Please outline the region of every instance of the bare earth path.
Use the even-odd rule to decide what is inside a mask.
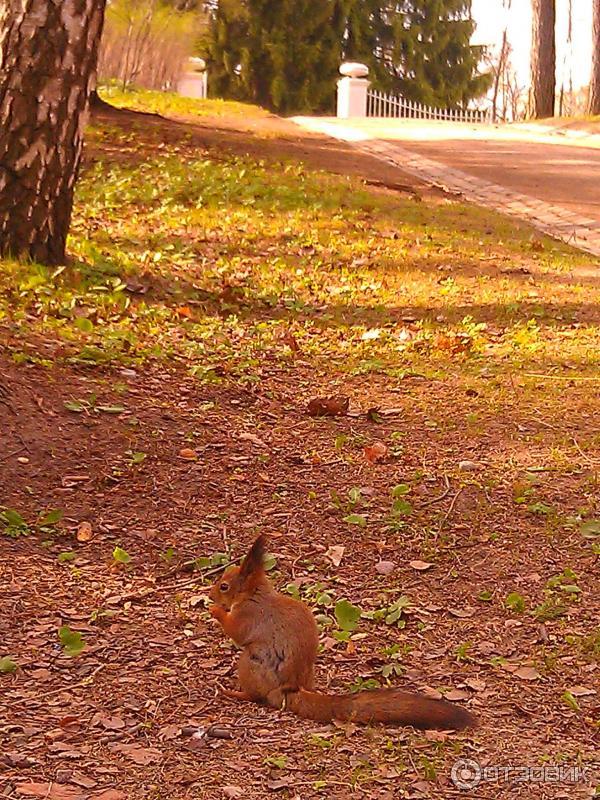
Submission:
[[[600,251],[600,136],[580,134],[575,137],[534,130],[529,126],[478,126],[435,121],[374,119],[348,120],[297,118],[298,123],[310,130],[323,132],[340,139],[351,141],[363,152],[379,153],[380,158],[404,166],[408,171],[434,183],[442,183],[481,204],[521,217],[545,231],[596,254]]]

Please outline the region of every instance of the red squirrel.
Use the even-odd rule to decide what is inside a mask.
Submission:
[[[225,632],[242,650],[238,666],[238,675],[242,691],[226,692],[227,696],[289,710],[301,717],[317,721],[346,720],[362,723],[399,723],[423,729],[462,729],[476,726],[477,719],[464,709],[449,702],[395,689],[368,690],[353,694],[332,695],[313,691],[313,673],[318,647],[318,628],[312,613],[304,603],[276,592],[264,571],[265,537],[261,535],[256,540],[240,566],[230,566],[210,589],[211,615],[218,620]]]

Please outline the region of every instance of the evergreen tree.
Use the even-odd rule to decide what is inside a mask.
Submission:
[[[341,56],[341,43],[345,21],[338,0],[220,0],[213,16],[211,45],[209,55],[213,87],[218,94],[251,100],[278,112],[311,111],[332,109],[334,102],[334,87]]]
[[[491,84],[491,76],[477,72],[484,50],[469,43],[475,26],[471,16],[471,0],[289,0],[214,0],[210,53],[211,84],[216,94],[250,100],[280,112],[332,110],[339,65],[344,60],[357,60],[369,65],[371,81],[376,88],[400,92],[408,99],[435,106],[450,107],[465,106],[470,100],[483,94]]]
[[[491,74],[480,74],[479,68],[484,48],[469,44],[476,26],[471,15],[471,0],[406,0],[393,4],[397,10],[390,13],[389,20],[393,31],[391,48],[385,48],[382,56],[393,77],[393,88],[407,99],[432,106],[453,108],[466,106],[469,101],[483,95],[491,85],[492,78]]]

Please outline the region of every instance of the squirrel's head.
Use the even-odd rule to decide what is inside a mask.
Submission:
[[[218,578],[209,591],[209,596],[212,601],[228,610],[237,602],[252,595],[258,586],[265,582],[264,563],[264,558],[266,550],[266,539],[265,535],[260,535],[256,540],[240,566],[231,566]]]

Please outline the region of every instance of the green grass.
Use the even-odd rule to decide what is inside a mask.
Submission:
[[[68,269],[52,270],[30,263],[5,262],[0,278],[0,320],[10,324],[12,354],[16,361],[58,359],[101,366],[156,361],[179,365],[205,380],[259,381],[265,366],[291,367],[294,355],[282,337],[291,330],[305,359],[317,367],[355,375],[375,373],[398,377],[410,372],[439,376],[511,373],[518,370],[593,377],[600,361],[599,283],[568,278],[569,273],[591,265],[593,258],[532,234],[531,230],[500,216],[453,202],[429,204],[366,190],[359,182],[312,171],[297,163],[272,163],[215,152],[199,152],[184,141],[144,155],[144,128],[135,133],[95,130],[92,137],[107,146],[106,159],[85,171],[79,183],[69,247],[75,261]],[[138,145],[135,162],[115,163],[112,155],[121,137]],[[136,93],[137,103],[154,109],[156,93]],[[189,105],[190,101],[168,96],[160,102]],[[239,104],[222,104],[234,114]],[[535,271],[535,278],[522,275],[522,269]]]
[[[243,117],[252,119],[266,117],[269,112],[257,106],[246,103],[211,98],[204,100],[183,97],[173,92],[167,92],[143,90],[132,88],[125,90],[116,85],[102,86],[99,92],[102,98],[116,107],[155,113],[171,117],[181,116],[186,117]]]

